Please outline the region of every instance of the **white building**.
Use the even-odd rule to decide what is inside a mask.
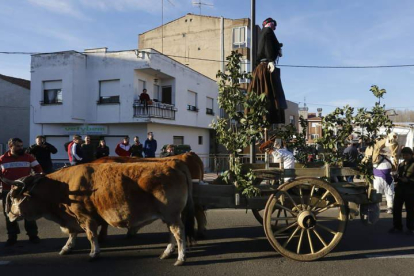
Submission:
[[[56,146],[59,152],[52,157],[56,159],[67,159],[67,154],[64,149],[63,144],[70,140],[73,134],[91,135],[92,141],[96,142],[103,137],[110,148],[110,155],[115,155],[114,151],[117,143],[121,142],[123,136],[129,135],[131,139],[137,135],[143,144],[149,131],[153,132],[158,144],[157,155],[164,144],[188,144],[197,154],[208,154],[210,143],[209,138],[210,124],[218,111],[217,102],[218,88],[215,81],[167,57],[152,49],[110,52],[105,48],[84,50],[83,53],[72,51],[32,55],[31,65],[31,96],[30,101],[32,108],[30,127],[30,137],[33,142],[37,135],[45,135],[48,142]],[[137,100],[145,87],[153,103],[147,109]]]
[[[24,146],[29,146],[29,111],[30,102],[29,104],[30,96],[30,81],[0,74],[0,120],[1,124],[0,133],[0,155],[4,154],[8,149],[7,143],[10,138],[17,137],[23,140]]]

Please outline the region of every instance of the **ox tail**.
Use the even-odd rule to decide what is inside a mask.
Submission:
[[[187,202],[185,207],[182,213],[182,219],[184,226],[186,238],[190,245],[191,245],[194,240],[195,242],[195,213],[193,197],[193,190],[191,174],[186,166],[184,171],[183,171],[185,175],[187,180],[188,190]]]

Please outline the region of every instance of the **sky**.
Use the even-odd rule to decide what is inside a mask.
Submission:
[[[273,17],[278,23],[276,34],[280,42],[284,43],[283,52],[284,56],[278,61],[282,65],[358,66],[414,64],[414,33],[412,29],[414,25],[414,0],[292,0],[288,1],[276,0],[256,0],[256,24],[268,17]],[[137,49],[138,34],[161,25],[161,12],[162,0],[0,0],[0,51],[47,52],[70,50],[82,51],[89,48],[106,47],[112,51],[116,50]],[[375,100],[369,89],[374,84],[388,91],[383,102],[388,108],[405,109],[414,109],[414,67],[366,69],[316,69],[281,67],[282,82],[287,99],[299,103],[302,107],[305,100],[311,112],[320,106],[325,114],[346,104],[356,107],[371,107]],[[202,15],[221,16],[228,18],[244,18],[250,16],[250,0],[201,0],[215,6],[202,6]],[[0,54],[0,74],[30,79],[30,55],[8,55]],[[164,0],[164,22],[170,21],[189,13],[199,13],[199,9],[190,2],[195,0]]]

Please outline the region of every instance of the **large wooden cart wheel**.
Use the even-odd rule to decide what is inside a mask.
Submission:
[[[271,195],[266,205],[264,215],[264,228],[267,238],[274,249],[281,253],[284,256],[297,261],[311,261],[319,259],[323,257],[336,247],[343,235],[346,228],[347,218],[345,204],[338,191],[328,183],[320,179],[314,178],[298,178],[279,187],[279,191],[275,194]]]

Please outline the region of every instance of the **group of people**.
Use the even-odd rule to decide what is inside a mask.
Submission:
[[[96,159],[109,156],[109,148],[106,144],[105,140],[101,139],[95,151],[90,138],[87,134],[83,142],[81,136],[74,134],[72,142],[69,142],[65,145],[71,165],[75,165],[83,163],[88,163]],[[118,156],[147,158],[154,157],[157,149],[157,143],[152,132],[148,132],[147,138],[143,145],[140,141],[138,136],[134,136],[134,144],[129,143],[130,139],[129,136],[125,136],[122,142],[118,144],[115,149],[115,152]]]
[[[51,154],[56,154],[58,151],[56,147],[46,142],[45,136],[37,136],[34,144],[29,147],[25,150],[23,146],[23,141],[19,138],[11,138],[8,142],[8,150],[4,155],[0,156],[0,176],[10,180],[15,180],[29,175],[33,172],[38,173],[50,173],[54,172]],[[95,159],[109,156],[109,149],[104,140],[100,140],[99,145],[95,150],[91,142],[91,137],[87,135],[82,142],[82,137],[78,135],[74,135],[72,141],[65,144],[69,159],[72,165],[91,162]],[[141,144],[138,136],[134,136],[134,143],[130,145],[128,136],[125,136],[122,142],[117,145],[115,151],[120,156],[143,157],[155,157],[155,153],[157,149],[157,143],[152,132],[148,132],[148,137],[145,142]],[[11,189],[9,185],[0,181],[1,187],[1,196],[8,237],[6,242],[6,246],[12,246],[17,242],[17,238],[20,233],[20,229],[17,221],[10,222],[5,210],[6,198]],[[36,221],[30,221],[24,220],[24,227],[31,243],[39,243],[38,229]]]

